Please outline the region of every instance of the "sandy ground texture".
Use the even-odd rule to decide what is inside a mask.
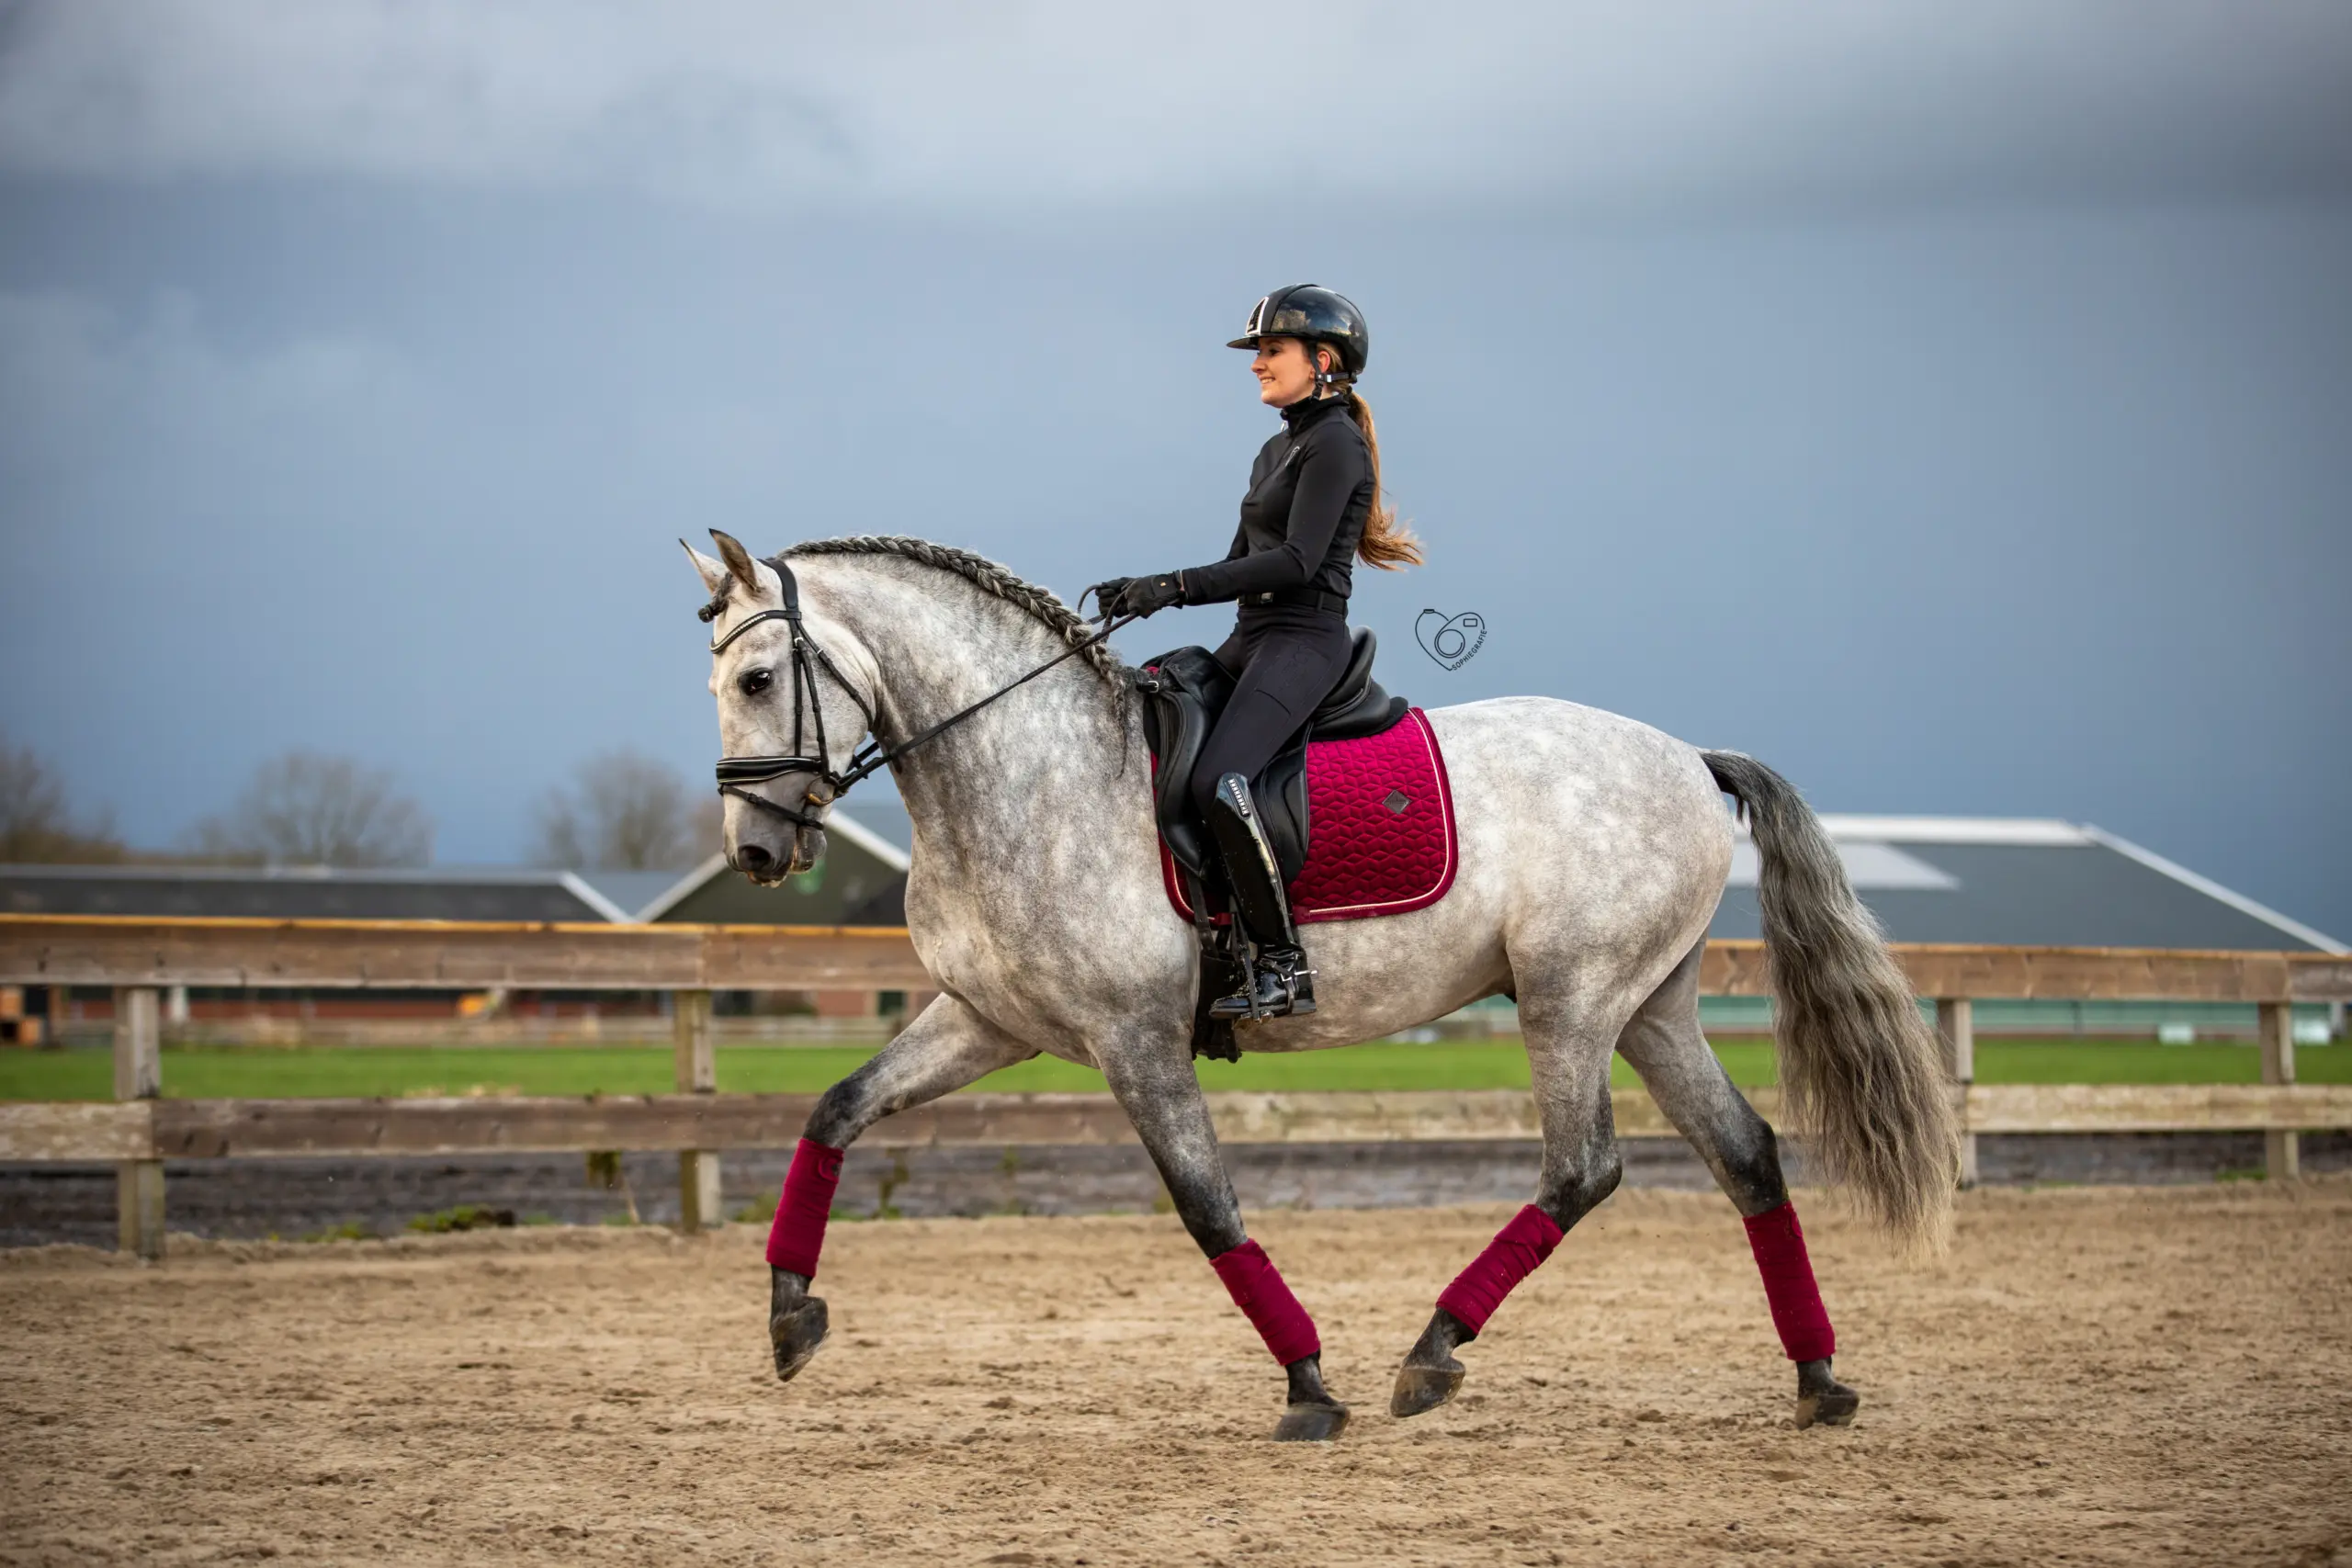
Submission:
[[[531,1231],[339,1246],[190,1242],[159,1268],[60,1247],[0,1258],[0,1562],[760,1563],[2352,1562],[2352,1183],[1977,1193],[1965,1198],[1951,1261],[1911,1269],[1818,1197],[1800,1200],[1844,1348],[1837,1366],[1867,1400],[1852,1429],[1793,1431],[1792,1388],[1735,1215],[1715,1195],[1625,1191],[1581,1226],[1464,1354],[1471,1375],[1457,1404],[1407,1424],[1385,1415],[1388,1378],[1443,1281],[1487,1240],[1506,1208],[1261,1214],[1255,1230],[1320,1318],[1333,1384],[1358,1416],[1337,1445],[1273,1447],[1281,1379],[1172,1219],[1016,1218],[836,1224],[821,1280],[834,1337],[798,1382],[779,1388],[766,1370],[760,1237],[748,1228],[690,1242],[660,1232]]]

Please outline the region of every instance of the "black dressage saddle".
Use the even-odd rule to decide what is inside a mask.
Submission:
[[[1153,785],[1157,821],[1177,864],[1201,886],[1221,886],[1222,878],[1214,842],[1191,801],[1187,782],[1208,734],[1234,691],[1235,680],[1206,649],[1185,647],[1148,660],[1134,679],[1145,699],[1144,719],[1147,739],[1156,761]],[[1295,879],[1306,863],[1310,840],[1309,806],[1305,773],[1307,741],[1377,736],[1401,721],[1411,706],[1407,699],[1391,696],[1372,676],[1377,637],[1368,627],[1353,629],[1351,656],[1342,675],[1303,728],[1251,782],[1251,790],[1286,884]]]

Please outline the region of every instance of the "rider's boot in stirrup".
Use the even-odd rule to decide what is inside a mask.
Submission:
[[[1277,861],[1243,774],[1228,773],[1220,781],[1209,811],[1210,826],[1219,846],[1238,919],[1254,944],[1254,953],[1244,958],[1244,988],[1212,1003],[1211,1015],[1216,1019],[1249,1020],[1310,1014],[1316,1010],[1311,976],[1288,906]]]

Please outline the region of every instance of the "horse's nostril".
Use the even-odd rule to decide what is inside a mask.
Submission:
[[[736,857],[738,868],[746,873],[756,874],[767,869],[774,858],[767,850],[754,843],[746,843],[737,847]]]

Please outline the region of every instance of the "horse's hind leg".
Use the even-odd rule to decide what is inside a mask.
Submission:
[[[1614,1190],[1623,1174],[1609,1093],[1610,1056],[1619,1011],[1603,1021],[1592,1001],[1564,1002],[1522,991],[1520,1005],[1545,1148],[1537,1198],[1510,1221],[1483,1253],[1442,1292],[1427,1327],[1405,1358],[1392,1392],[1391,1413],[1400,1418],[1425,1412],[1453,1398],[1465,1373],[1453,1351],[1476,1337],[1509,1291],[1547,1258],[1567,1230]]]
[[[809,1293],[845,1149],[858,1135],[882,1117],[952,1092],[995,1070],[1036,1055],[1035,1049],[989,1024],[956,996],[943,993],[882,1050],[822,1096],[808,1119],[783,1187],[766,1253],[772,1273],[770,1332],[776,1376],[788,1382],[812,1359],[828,1331],[826,1303]]]
[[[1668,1119],[1690,1142],[1744,1217],[1784,1351],[1796,1365],[1798,1380],[1797,1426],[1851,1422],[1860,1396],[1836,1380],[1830,1369],[1835,1344],[1783,1179],[1774,1132],[1734,1086],[1703,1036],[1697,1013],[1701,949],[1695,949],[1630,1020],[1616,1044]]]

